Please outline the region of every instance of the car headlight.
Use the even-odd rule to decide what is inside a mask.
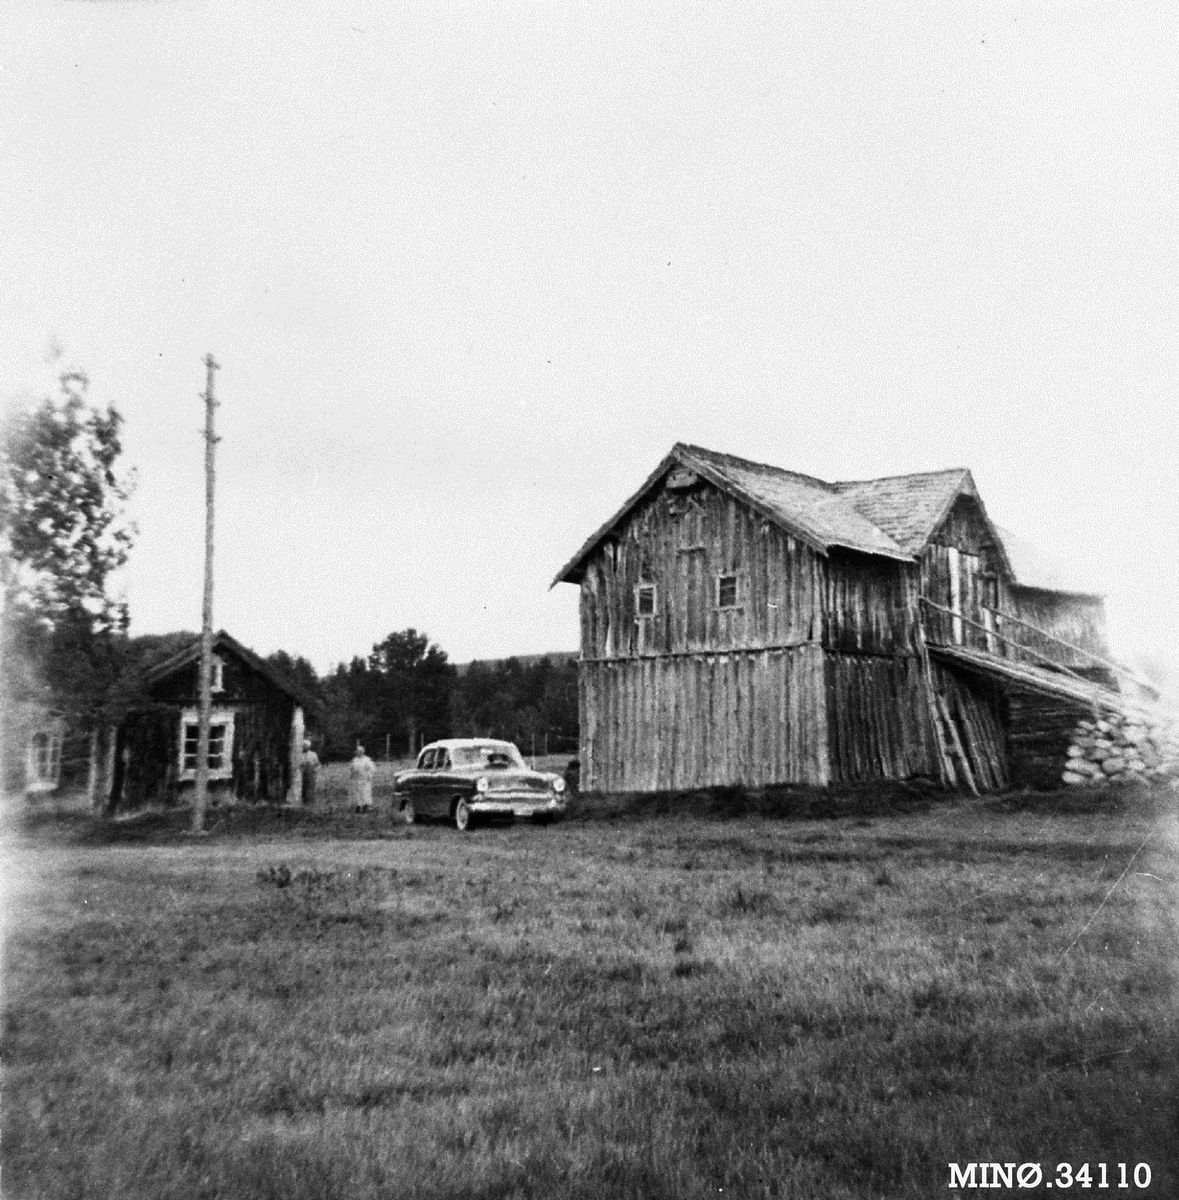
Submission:
[[[565,792],[566,786],[564,779],[558,776],[552,780],[552,787],[553,791],[559,794]]]
[[[489,786],[489,782],[487,778],[481,776],[476,779],[475,784],[476,791],[480,793],[484,793],[488,791]]]

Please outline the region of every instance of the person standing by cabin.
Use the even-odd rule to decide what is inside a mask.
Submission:
[[[365,813],[372,810],[372,785],[375,768],[373,762],[365,752],[364,746],[358,743],[350,767],[350,798],[357,813]]]
[[[301,790],[302,806],[307,807],[314,807],[316,798],[317,780],[320,764],[319,757],[313,749],[310,739],[303,741],[303,754],[300,762],[301,778]]]

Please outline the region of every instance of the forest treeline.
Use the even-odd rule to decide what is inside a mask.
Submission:
[[[327,760],[348,757],[359,740],[373,757],[404,757],[434,739],[449,736],[492,736],[514,741],[525,754],[576,753],[578,740],[577,655],[570,653],[473,662],[462,666],[450,663],[447,653],[413,628],[393,633],[374,645],[367,656],[356,656],[322,678],[305,658],[278,651],[268,658],[321,700],[323,708],[313,726],[321,756]]]

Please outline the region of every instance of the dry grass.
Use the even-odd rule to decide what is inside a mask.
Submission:
[[[484,828],[472,834],[333,812],[224,814],[209,840],[184,839],[181,818],[155,815],[96,832],[82,816],[26,824],[16,846],[25,884],[10,900],[4,1052],[4,1186],[10,1197],[647,1197],[923,1197],[947,1193],[948,1161],[1150,1162],[1153,1198],[1179,1195],[1176,986],[1179,827],[1162,800],[1043,799],[1016,807],[986,800],[907,813],[786,821],[759,816],[651,816],[598,802],[557,828]]]

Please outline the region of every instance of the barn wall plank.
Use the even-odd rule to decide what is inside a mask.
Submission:
[[[752,787],[787,782],[825,784],[830,776],[827,756],[825,716],[816,721],[814,710],[825,689],[821,647],[809,645],[784,650],[609,661],[585,661],[581,665],[585,703],[598,713],[582,739],[583,777],[587,791],[676,790],[741,783]]]
[[[928,709],[918,660],[909,655],[889,657],[861,655],[829,654],[825,656],[827,702],[825,708],[830,727],[830,761],[833,778],[843,781],[859,781],[881,778],[897,779],[938,773],[928,729]]]

